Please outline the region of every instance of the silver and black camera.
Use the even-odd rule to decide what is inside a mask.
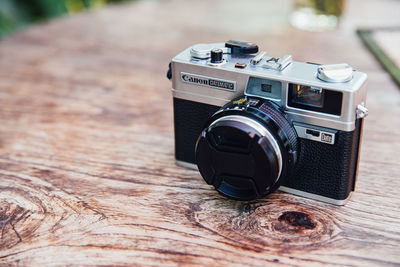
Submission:
[[[234,41],[229,41],[225,43],[199,44],[188,48],[173,58],[167,76],[172,80],[175,132],[175,152],[177,163],[182,166],[198,169],[207,183],[214,186],[218,192],[230,198],[240,200],[252,200],[266,195],[277,189],[294,194],[339,205],[343,205],[354,190],[357,173],[363,118],[369,113],[365,106],[367,74],[352,69],[348,64],[319,65],[312,63],[295,62],[290,55],[277,58],[266,55],[265,51],[259,52],[256,44]]]

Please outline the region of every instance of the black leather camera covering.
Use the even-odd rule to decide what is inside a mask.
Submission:
[[[301,152],[299,158],[293,177],[286,180],[282,185],[295,189],[339,200],[343,200],[347,198],[352,190],[354,192],[355,180],[357,175],[360,140],[362,125],[362,119],[357,119],[355,130],[350,132],[338,131],[335,137],[335,144],[332,145],[305,139],[300,139]]]
[[[207,121],[215,112],[221,108],[221,107],[186,100],[177,98],[173,98],[174,112],[175,148],[175,155],[177,160],[195,164],[195,145],[198,137],[203,129],[203,127]]]

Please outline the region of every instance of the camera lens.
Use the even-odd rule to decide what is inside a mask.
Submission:
[[[274,103],[267,100],[253,98],[249,99],[243,98],[233,100],[212,116],[205,126],[196,144],[196,162],[200,172],[206,182],[214,186],[218,192],[230,198],[241,200],[252,200],[268,194],[277,189],[283,180],[290,175],[296,162],[298,146],[296,132],[285,116]]]

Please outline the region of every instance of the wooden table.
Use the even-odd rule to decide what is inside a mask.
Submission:
[[[286,15],[290,8],[290,2],[254,1],[244,2],[203,0],[199,1],[143,1],[63,18],[32,27],[0,41],[0,265],[143,265],[268,266],[272,264],[297,265],[328,265],[379,266],[400,264],[400,120],[400,91],[360,42],[355,33],[356,27],[399,25],[400,1],[349,1],[341,30],[322,33],[310,33],[294,29],[287,25]],[[222,41],[234,39],[255,41],[272,55],[293,54],[296,60],[326,63],[348,62],[369,75],[368,107],[371,113],[366,119],[357,189],[346,206],[339,207],[279,192],[259,201],[239,202],[228,200],[204,183],[198,172],[176,166],[174,160],[171,84],[165,77],[169,60],[180,51],[193,43]],[[280,216],[285,212],[301,212],[306,214],[304,223],[287,220]]]

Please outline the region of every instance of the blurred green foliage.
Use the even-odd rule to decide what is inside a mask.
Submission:
[[[80,12],[89,9],[98,8],[106,5],[110,3],[126,2],[132,0],[0,0],[0,38],[10,33],[23,26],[33,23],[42,21],[59,16],[64,14]]]

